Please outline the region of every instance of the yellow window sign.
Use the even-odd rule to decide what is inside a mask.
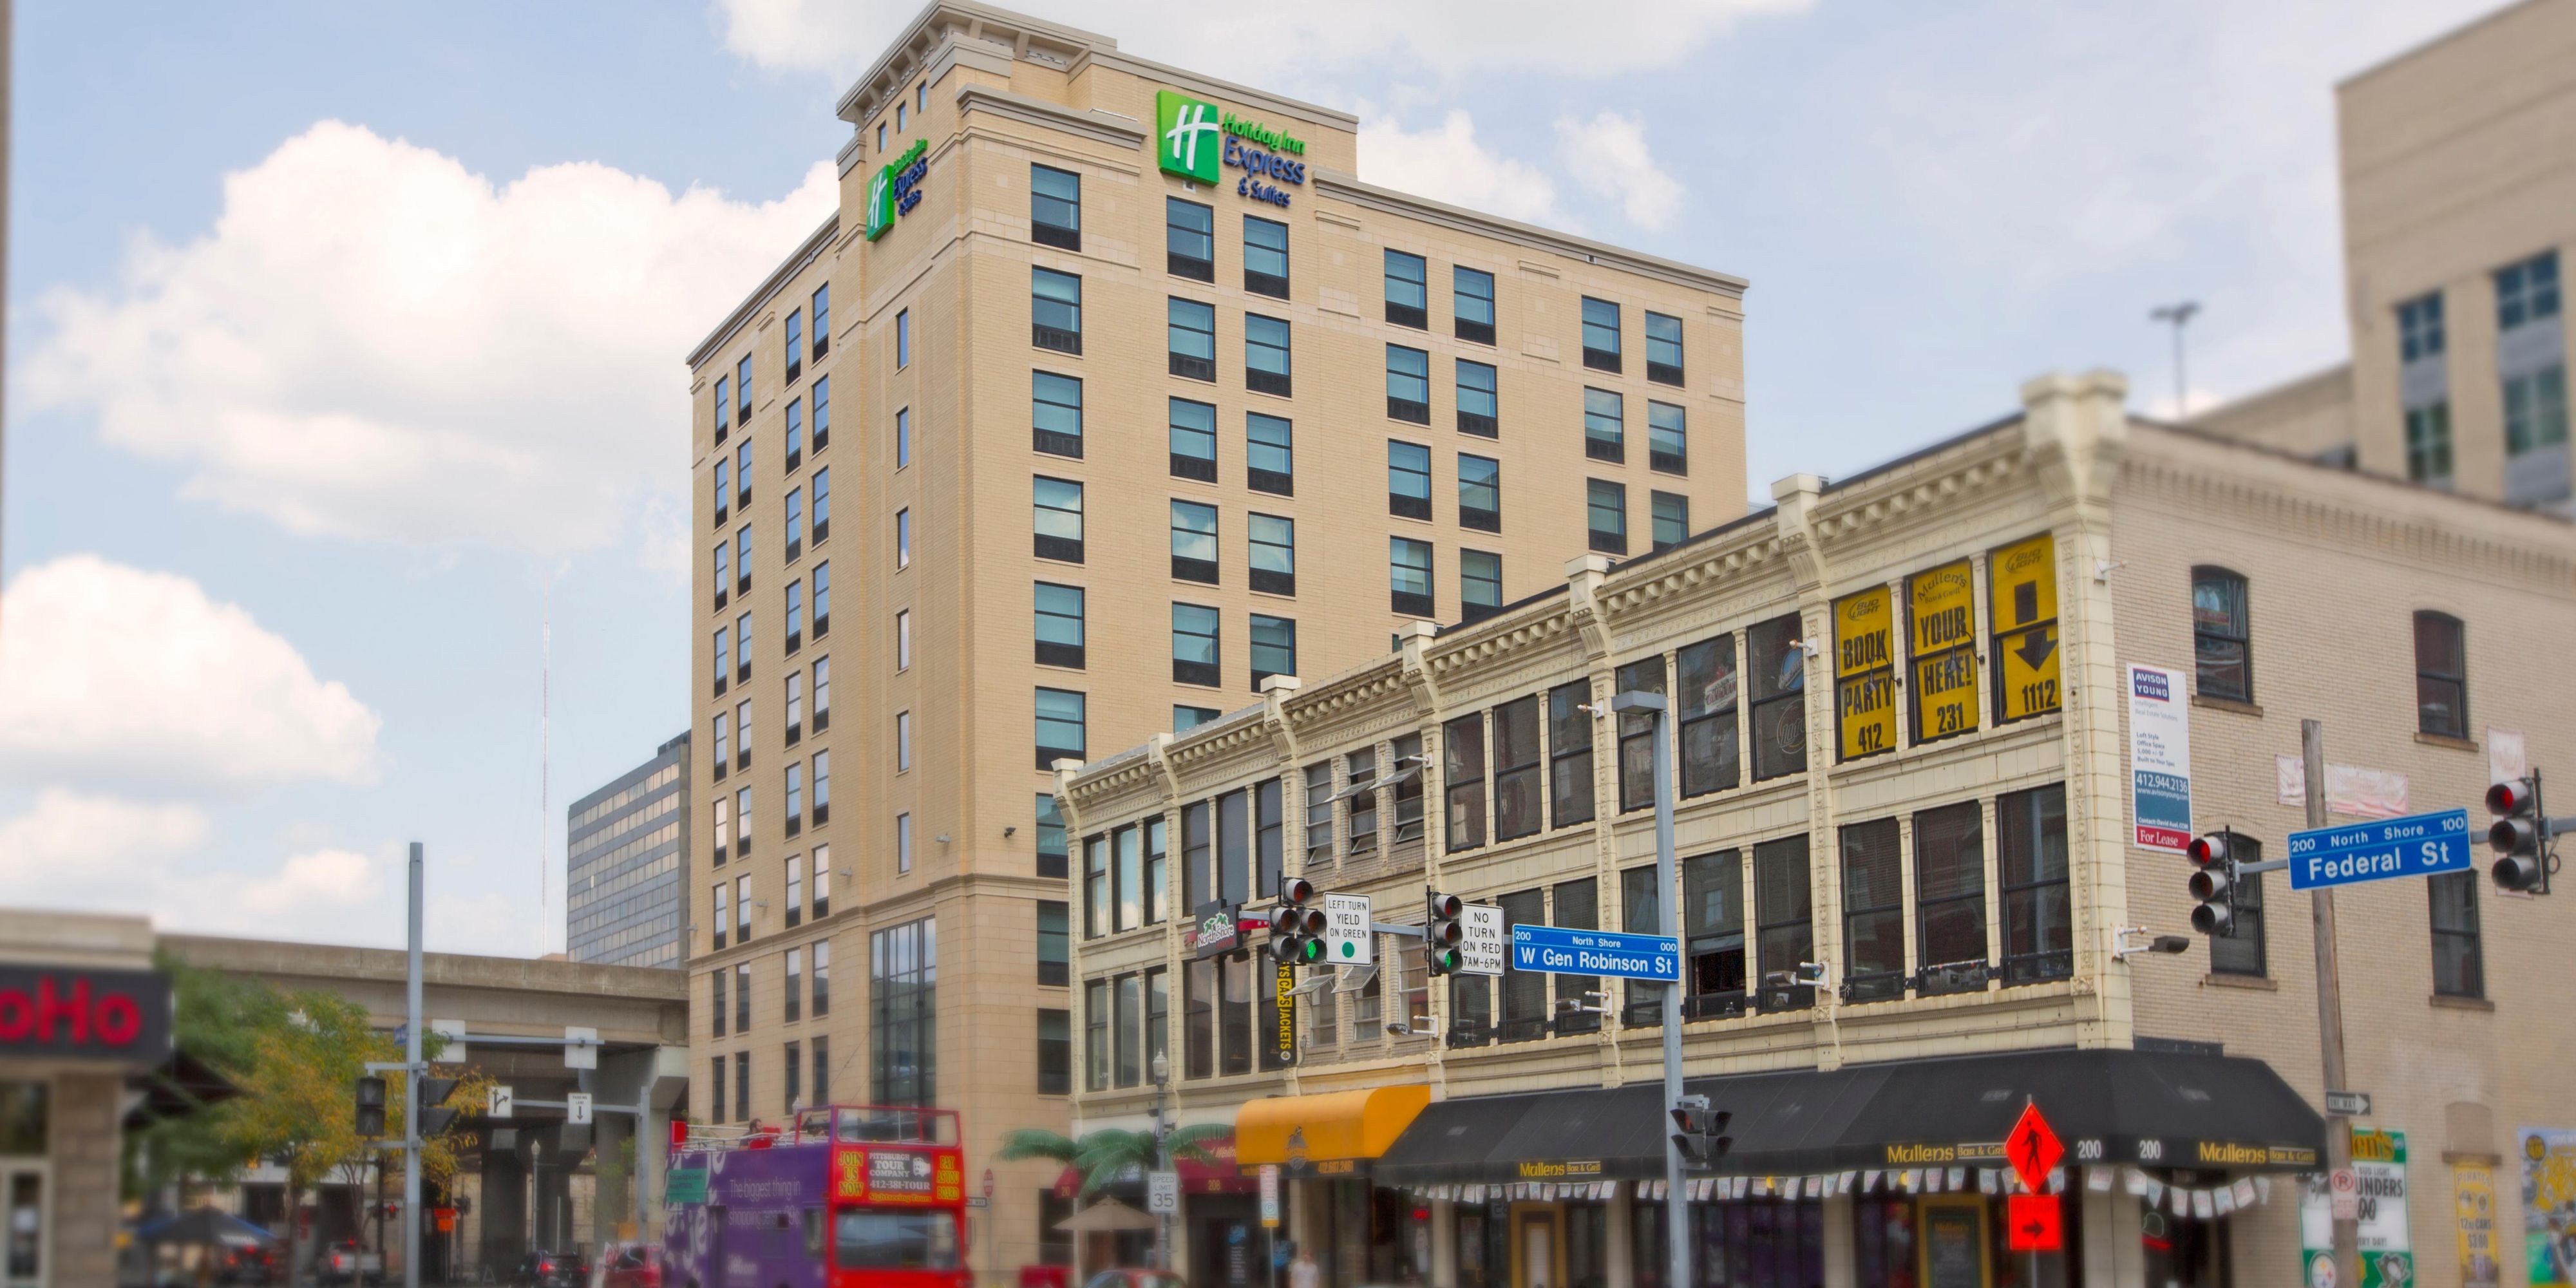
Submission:
[[[1851,760],[1890,751],[1895,748],[1896,710],[1894,702],[1891,593],[1883,586],[1835,600],[1837,720],[1841,760]]]
[[[2055,712],[2061,709],[2060,657],[2053,535],[2044,534],[1997,549],[1991,554],[1989,570],[1992,650],[1997,676],[1996,708],[1999,724]]]
[[[1920,572],[1908,580],[1913,736],[1917,743],[1930,742],[1976,730],[1979,720],[1977,663],[1974,646],[1972,563],[1966,559]]]

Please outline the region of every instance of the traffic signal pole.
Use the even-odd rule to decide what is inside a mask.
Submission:
[[[2311,890],[2323,1078],[2327,1090],[2348,1089],[2340,992],[2335,893],[2330,886]],[[2301,721],[2307,825],[2311,830],[2329,826],[2321,721],[2310,719]],[[2338,1217],[2332,1221],[2332,1252],[2338,1288],[2359,1288],[2356,1217]],[[2351,1168],[2349,1120],[2328,1111],[2326,1141],[2329,1176]]]
[[[1663,696],[1638,690],[1616,694],[1611,705],[1614,715],[1635,712],[1653,720],[1652,746],[1658,914],[1673,935],[1686,934],[1677,889],[1672,792],[1671,725]],[[1668,1135],[1665,1142],[1667,1194],[1665,1204],[1669,1262],[1668,1285],[1692,1284],[1689,1215],[1682,1149],[1677,1135]],[[1681,983],[1667,983],[1663,989],[1662,1018],[1664,1098],[1667,1111],[1681,1104],[1683,1096]]]
[[[423,1061],[423,910],[424,876],[423,845],[412,841],[408,853],[407,1017],[404,1058],[408,1067],[404,1082],[404,1177],[402,1207],[404,1288],[419,1288],[421,1240],[421,1075],[426,1067]]]

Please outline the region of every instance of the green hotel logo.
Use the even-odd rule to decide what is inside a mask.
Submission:
[[[866,200],[866,239],[874,241],[890,229],[899,215],[906,213],[920,201],[918,183],[926,170],[927,138],[917,140],[893,161],[881,168],[870,180]]]
[[[1157,91],[1157,144],[1159,168],[1164,172],[1214,186],[1219,180],[1221,142],[1221,112],[1212,104],[1169,89]]]

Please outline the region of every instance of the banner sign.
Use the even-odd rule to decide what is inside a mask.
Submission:
[[[1908,580],[1913,736],[1918,744],[1974,731],[1979,724],[1978,683],[1971,561],[1963,559],[1916,574]]]
[[[1835,627],[1838,760],[1850,761],[1895,750],[1896,712],[1893,665],[1891,592],[1882,585],[1837,600],[1832,608]]]
[[[2406,1139],[2402,1131],[2353,1128],[2351,1132],[2352,1168],[2358,1179],[2358,1252],[2360,1288],[2406,1288],[2414,1276],[2408,1216]],[[2301,1215],[2304,1283],[2317,1284],[2315,1261],[2332,1258],[2332,1199],[2322,1176],[2303,1184]]]
[[[2177,853],[2186,852],[2193,835],[2190,781],[2191,774],[2185,677],[2179,671],[2134,664],[2127,666],[2130,725],[2130,757],[2133,781],[2132,815],[2135,846]]]
[[[2576,1129],[2526,1128],[2521,1131],[2522,1200],[2527,1281],[2531,1288],[2569,1288],[2576,1283]]]
[[[2009,723],[2059,711],[2061,707],[2060,682],[2061,659],[2053,535],[2045,533],[1992,551],[1989,562],[1991,655],[1997,674],[1998,723]]]
[[[2493,1185],[2493,1170],[2486,1163],[2461,1163],[2453,1164],[2454,1212],[2461,1288],[2497,1288],[2500,1279]]]

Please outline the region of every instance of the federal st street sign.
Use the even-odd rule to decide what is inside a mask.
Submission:
[[[2293,832],[2290,836],[2287,864],[2293,890],[2317,889],[2386,879],[2471,871],[2474,867],[2467,810],[2455,810]]]
[[[1680,944],[1676,937],[1519,924],[1512,927],[1512,963],[1514,970],[1613,977],[1679,983],[1681,979]]]

